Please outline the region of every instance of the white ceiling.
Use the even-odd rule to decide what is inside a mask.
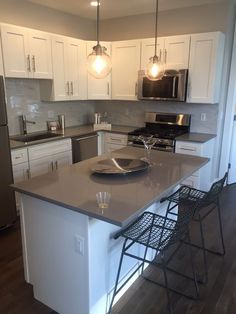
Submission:
[[[101,4],[100,14],[102,19],[116,18],[126,16],[136,15],[141,14],[154,12],[155,8],[156,0],[100,0]],[[96,7],[90,7],[90,0],[27,0],[27,1],[44,6],[68,13],[91,19],[96,19]],[[173,9],[196,6],[210,3],[211,4],[222,2],[228,3],[231,0],[159,0],[159,11],[169,10]]]

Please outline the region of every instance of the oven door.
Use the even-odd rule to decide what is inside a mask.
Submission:
[[[163,151],[168,152],[174,152],[174,146],[169,145],[155,144],[152,149],[155,150]],[[144,148],[144,144],[142,142],[134,141],[136,142],[130,141],[128,141],[128,146],[143,148]]]

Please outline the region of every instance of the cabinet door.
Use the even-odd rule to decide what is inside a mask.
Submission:
[[[201,34],[191,35],[190,57],[189,68],[189,81],[187,102],[196,103],[217,103],[219,100],[220,84],[223,61],[224,43],[224,35],[219,32],[215,32],[211,33],[205,33]]]
[[[52,50],[53,72],[53,100],[63,101],[64,100],[68,100],[70,95],[70,89],[69,82],[67,79],[66,69],[67,65],[66,46],[67,46],[66,39],[65,37],[55,36],[52,39]]]
[[[93,77],[88,73],[88,99],[111,99],[111,74],[110,74],[106,77],[103,79],[97,79]],[[87,42],[87,55],[88,55],[92,52],[92,48],[97,44],[97,42],[93,42],[89,41],[91,42]],[[111,44],[106,42],[99,43],[103,46],[107,48],[107,52],[111,57]]]
[[[68,39],[67,50],[67,77],[66,81],[69,82],[70,99],[76,100],[83,99],[87,99],[87,78],[86,71],[87,73],[86,64],[86,45],[84,41],[70,38]]]
[[[41,158],[29,161],[30,172],[30,176],[31,178],[44,174],[51,172],[54,170],[54,165],[51,157],[44,157],[46,158]]]
[[[52,79],[52,66],[51,43],[51,38],[49,34],[42,32],[37,31],[29,30],[29,41],[30,53],[31,63],[32,77],[40,79]]]
[[[137,100],[137,87],[138,71],[140,68],[140,54],[141,42],[139,41],[132,40],[126,41],[116,42],[112,43],[112,99],[131,100]]]
[[[72,163],[72,151],[68,151],[66,152],[60,153],[53,156],[54,168],[54,170],[58,170],[57,169],[62,167],[71,165]]]
[[[146,69],[149,62],[149,59],[154,56],[155,50],[155,38],[148,38],[150,39],[146,39],[142,40],[141,45],[141,69],[144,70]],[[157,56],[161,58],[163,62],[164,41],[164,38],[158,38],[157,41]]]
[[[27,180],[29,177],[29,169],[28,162],[23,163],[19,164],[13,166],[13,173],[14,183],[16,183]]]
[[[3,62],[2,49],[2,45],[0,41],[0,75],[3,76],[4,76]]]
[[[189,58],[190,40],[190,36],[185,35],[183,36],[174,36],[166,37],[165,40],[165,47],[163,57],[164,55],[164,60],[166,69],[177,69],[175,70],[183,69],[187,69],[189,64]]]
[[[31,72],[30,57],[27,38],[27,32],[24,28],[8,25],[2,24],[1,27],[2,46],[3,52],[4,68],[6,77],[27,78],[30,72]]]

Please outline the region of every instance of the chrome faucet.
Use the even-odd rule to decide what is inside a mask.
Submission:
[[[26,115],[21,115],[20,117],[19,115],[20,124],[21,134],[25,134],[23,135],[27,134],[27,123],[32,124],[36,124],[36,122],[34,121],[30,121],[26,119]]]

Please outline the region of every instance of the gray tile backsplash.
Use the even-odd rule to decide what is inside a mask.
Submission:
[[[46,120],[57,120],[57,116],[60,114],[65,114],[66,126],[70,126],[86,124],[92,122],[91,118],[94,112],[94,102],[90,101],[81,101],[59,102],[40,102],[40,94],[39,81],[30,79],[6,79],[6,84],[7,106],[9,131],[10,135],[19,134],[20,130],[19,125],[19,115],[25,114],[28,120],[35,121],[35,125],[28,124],[27,126],[28,132],[32,132],[46,130]]]
[[[28,120],[36,121],[35,125],[27,124],[28,132],[32,132],[46,130],[46,120],[56,120],[59,114],[65,114],[66,122],[66,126],[82,125],[93,122],[93,112],[107,112],[111,124],[135,126],[139,127],[144,125],[144,115],[145,111],[186,113],[191,114],[191,132],[213,133],[217,133],[217,127],[218,105],[206,104],[192,104],[172,102],[144,101],[79,101],[57,102],[40,102],[40,95],[39,81],[31,79],[6,79],[6,85],[7,105],[9,129],[10,135],[19,134],[20,130],[19,125],[19,115],[25,114]],[[206,121],[201,121],[201,113],[206,113]]]
[[[142,101],[116,101],[96,101],[95,107],[96,111],[101,112],[107,112],[111,123],[114,124],[118,124],[134,126],[144,126],[144,112],[159,112],[178,113],[182,113],[191,114],[191,132],[208,133],[217,134],[217,128],[218,104],[190,104],[178,102]],[[206,113],[206,121],[201,121],[201,113]]]

